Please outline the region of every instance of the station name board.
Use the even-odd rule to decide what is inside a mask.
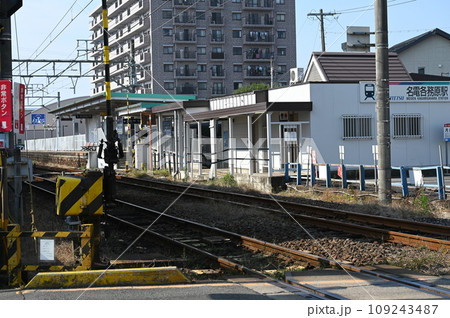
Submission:
[[[390,102],[446,102],[450,101],[449,92],[450,94],[450,82],[390,82],[389,89]],[[360,82],[360,101],[363,103],[372,103],[376,101],[376,87],[375,82]]]

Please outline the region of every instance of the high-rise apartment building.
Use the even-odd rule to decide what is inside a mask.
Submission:
[[[134,88],[136,93],[157,94],[194,94],[200,99],[229,94],[241,86],[256,83],[265,83],[281,86],[289,84],[289,69],[296,67],[295,0],[110,0],[108,2],[111,87],[112,91],[130,91]],[[103,54],[102,10],[100,5],[91,15],[91,26],[93,49],[92,57],[99,61],[93,67],[94,73],[92,95],[104,91],[104,68],[101,62]]]

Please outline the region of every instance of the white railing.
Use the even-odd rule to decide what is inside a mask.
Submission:
[[[82,146],[86,145],[86,137],[83,133],[82,135],[58,137],[41,139],[25,140],[25,150],[32,151],[80,151]]]

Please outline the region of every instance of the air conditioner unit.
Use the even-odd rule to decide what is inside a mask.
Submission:
[[[293,68],[291,69],[290,70],[290,85],[298,83],[302,81],[303,75],[303,68]]]

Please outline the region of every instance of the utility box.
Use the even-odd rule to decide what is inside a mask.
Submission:
[[[149,154],[149,146],[146,144],[137,144],[135,147],[135,169],[144,169],[142,168],[148,169],[149,165],[149,160],[148,162]]]
[[[86,176],[61,176],[57,178],[56,189],[56,201],[57,215],[64,216],[99,216],[103,214],[103,174],[98,171],[87,172]]]

